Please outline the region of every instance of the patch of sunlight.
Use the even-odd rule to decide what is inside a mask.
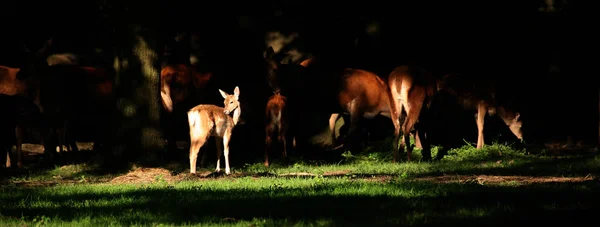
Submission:
[[[55,176],[61,176],[65,177],[75,175],[80,173],[91,169],[91,167],[85,164],[76,164],[72,165],[67,165],[59,167],[56,168],[48,172],[52,175]]]
[[[154,67],[154,63],[158,56],[158,54],[153,51],[148,45],[146,41],[141,36],[137,36],[138,41],[134,48],[134,53],[139,59],[141,64],[143,76],[149,81],[153,81],[158,79],[158,70]]]
[[[53,54],[47,57],[46,60],[49,66],[58,65],[76,65],[78,60],[76,55],[74,54],[68,53],[64,53],[62,54]]]
[[[190,54],[189,60],[192,65],[197,65],[197,64],[199,61],[198,57],[194,54]]]
[[[129,63],[127,59],[122,59],[117,56],[116,55],[113,61],[113,66],[114,70],[118,73],[122,71],[127,69],[129,65]]]
[[[288,36],[285,35],[278,31],[274,31],[276,32],[267,32],[265,36],[265,43],[267,47],[270,46],[274,49],[274,53],[279,53],[284,46],[289,44],[299,36],[298,33],[293,33]]]
[[[122,98],[118,100],[118,104],[119,110],[120,108],[122,112],[125,117],[132,117],[136,115],[136,104],[127,99],[123,98]]]
[[[140,36],[136,36],[138,41],[134,48],[134,53],[138,58],[141,64],[141,70],[147,84],[148,85],[143,87],[146,89],[142,92],[137,93],[139,94],[143,92],[146,97],[158,97],[159,76],[159,70],[156,68],[154,63],[158,60],[158,54],[149,46],[144,38]],[[159,116],[159,111],[148,111],[148,117],[154,120],[158,120]],[[148,104],[150,109],[159,109],[160,102],[149,101]]]

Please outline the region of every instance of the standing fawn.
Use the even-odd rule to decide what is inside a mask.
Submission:
[[[282,144],[283,148],[282,157],[285,158],[287,157],[287,151],[286,134],[289,125],[286,106],[286,98],[280,94],[279,90],[277,90],[274,95],[270,97],[267,103],[266,110],[266,124],[265,131],[266,129],[265,152],[265,159],[264,164],[267,168],[269,166],[269,162],[268,155],[270,149],[272,149],[272,140],[276,133],[277,142]]]
[[[197,106],[187,111],[190,131],[190,173],[196,173],[196,161],[201,147],[203,146],[210,136],[216,137],[217,145],[217,155],[216,172],[220,172],[220,160],[224,147],[225,165],[225,173],[230,175],[229,158],[228,160],[229,150],[229,143],[233,128],[238,122],[241,112],[239,100],[239,89],[236,85],[233,96],[219,89],[219,91],[224,99],[224,107],[220,107],[215,105],[203,104]],[[228,115],[233,111],[233,117]]]

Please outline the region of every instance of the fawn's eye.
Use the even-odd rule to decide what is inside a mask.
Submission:
[[[232,102],[234,101],[230,101],[230,104],[234,103]]]

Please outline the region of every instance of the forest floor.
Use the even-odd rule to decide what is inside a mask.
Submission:
[[[64,165],[42,170],[27,166],[20,170],[5,170],[0,177],[0,225],[5,226],[30,226],[34,225],[57,226],[119,226],[123,225],[162,226],[373,226],[381,225],[444,226],[455,224],[460,226],[561,225],[595,226],[600,208],[600,157],[597,152],[572,154],[543,152],[534,154],[525,150],[516,150],[504,145],[494,144],[479,150],[469,146],[451,150],[443,160],[438,162],[422,162],[418,161],[391,163],[391,152],[378,152],[377,147],[360,154],[344,153],[337,163],[298,160],[276,161],[268,169],[260,163],[251,163],[240,166],[232,166],[232,174],[214,173],[214,167],[199,169],[197,174],[191,176],[188,163],[172,163],[157,167],[134,166],[129,169],[116,172],[100,171],[98,166],[88,163]],[[418,151],[412,154],[417,161],[420,155]]]

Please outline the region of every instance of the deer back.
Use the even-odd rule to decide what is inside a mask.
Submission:
[[[385,82],[375,74],[364,70],[346,68],[344,72],[340,89],[339,98],[339,102],[343,109],[347,106],[347,104],[354,100],[360,100],[360,106],[368,111],[374,111],[383,109],[388,110],[388,106],[392,105],[391,99],[391,95]]]
[[[188,120],[190,125],[190,129],[192,134],[208,133],[214,136],[223,136],[226,130],[231,130],[234,126],[234,122],[232,117],[224,113],[224,108],[214,105],[198,105],[188,111]]]

